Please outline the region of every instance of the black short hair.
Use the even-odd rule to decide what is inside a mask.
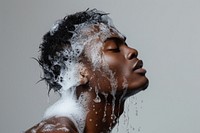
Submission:
[[[52,88],[55,92],[56,91],[60,90],[62,86],[60,85],[58,81],[62,82],[62,77],[60,77],[61,70],[67,68],[66,64],[64,62],[69,58],[61,52],[67,49],[70,50],[71,44],[70,40],[74,34],[77,26],[78,25],[85,23],[90,24],[96,24],[101,23],[108,24],[109,22],[105,18],[106,15],[107,17],[107,13],[105,13],[96,9],[91,9],[93,10],[88,10],[70,15],[66,16],[62,19],[56,22],[52,29],[46,33],[43,37],[43,41],[40,45],[39,47],[41,54],[38,60],[43,70],[44,74],[42,79],[44,79],[47,83],[49,88],[49,92]]]

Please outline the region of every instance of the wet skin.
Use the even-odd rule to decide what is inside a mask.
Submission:
[[[148,80],[145,75],[146,71],[146,70],[142,68],[144,66],[143,65],[142,61],[137,58],[138,54],[137,50],[129,47],[128,46],[123,38],[111,37],[113,38],[108,38],[105,42],[102,50],[104,59],[108,64],[109,68],[115,73],[115,76],[118,82],[119,82],[118,85],[119,91],[121,87],[123,90],[123,83],[128,84],[127,89],[133,91],[138,92],[138,91],[146,89],[148,85]]]
[[[89,83],[90,81],[90,86],[97,86],[97,82],[98,84],[98,88],[100,92],[109,93],[114,89],[117,92],[116,95],[124,93],[124,89],[125,90],[127,91],[123,98],[125,98],[147,88],[148,84],[149,83],[147,78],[145,75],[146,71],[143,67],[143,62],[137,58],[138,54],[138,50],[128,47],[128,46],[125,41],[125,39],[118,36],[113,36],[115,37],[110,37],[106,39],[101,49],[102,57],[102,64],[99,66],[102,66],[100,70],[97,69],[96,71],[88,72],[91,73],[87,76],[91,77]],[[115,88],[112,87],[111,82],[116,82]],[[114,77],[113,80],[115,81],[112,81],[112,77],[111,75],[112,73]],[[104,67],[108,67],[108,68],[104,68]],[[108,71],[109,68],[109,72]]]
[[[115,126],[118,119],[123,112],[124,108],[124,103],[126,99],[130,96],[135,94],[142,90],[146,89],[149,83],[147,78],[145,75],[146,71],[143,67],[142,61],[137,58],[138,54],[137,50],[131,48],[125,43],[125,39],[115,35],[107,38],[101,48],[102,60],[100,69],[93,70],[89,63],[85,63],[88,69],[88,76],[87,74],[88,82],[88,87],[83,87],[81,90],[77,89],[77,95],[83,94],[84,95],[90,96],[90,100],[88,100],[88,109],[90,110],[87,115],[85,133],[100,132],[105,132],[110,131]],[[98,95],[102,101],[99,103],[95,103],[94,100],[97,96],[96,92],[94,88],[99,88],[98,89]],[[106,121],[102,122],[105,112],[104,111],[106,106]],[[92,87],[93,89],[89,91],[84,88],[88,88]],[[112,82],[116,82],[116,85],[112,86]],[[111,114],[115,116],[114,118],[111,118]],[[114,113],[113,110],[113,100],[114,102]],[[92,122],[88,120],[92,119]],[[98,128],[96,125],[97,122]],[[114,89],[114,94],[113,92]]]
[[[148,80],[145,75],[146,71],[143,67],[142,61],[137,58],[138,54],[137,50],[129,47],[128,46],[125,41],[125,38],[116,35],[110,36],[104,41],[100,50],[101,54],[101,58],[100,69],[94,70],[90,61],[84,56],[82,58],[82,62],[87,69],[83,69],[88,72],[82,72],[81,76],[85,78],[76,89],[76,96],[79,101],[80,97],[81,96],[85,97],[86,100],[80,101],[80,105],[87,106],[88,110],[89,110],[86,115],[86,121],[85,126],[84,133],[97,133],[104,132],[102,133],[110,132],[115,125],[118,119],[124,110],[124,103],[126,99],[130,96],[135,94],[140,91],[146,89],[148,85]],[[55,125],[60,124],[64,127],[68,128],[70,131],[58,131],[57,128],[48,133],[76,133],[77,130],[73,123],[69,118],[65,117],[53,117],[48,119],[42,122],[48,125],[53,123]],[[41,133],[44,126],[39,129],[39,124],[34,127],[28,130],[26,133],[30,133],[33,128],[38,129],[36,133]],[[99,98],[100,96],[101,102],[95,102],[94,100],[98,94]],[[113,81],[117,84],[112,85]],[[103,118],[106,120],[102,122]],[[98,92],[94,89],[97,88]],[[115,117],[111,116],[114,115]]]

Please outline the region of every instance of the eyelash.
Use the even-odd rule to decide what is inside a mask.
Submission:
[[[117,45],[116,48],[112,48],[108,50],[115,52],[119,52],[120,50],[120,49]]]

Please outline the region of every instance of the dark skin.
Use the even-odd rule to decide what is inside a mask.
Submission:
[[[142,67],[142,61],[137,58],[138,53],[136,49],[131,48],[125,43],[125,39],[118,36],[112,36],[107,38],[103,44],[101,49],[102,57],[102,67],[97,70],[93,70],[92,67],[91,62],[87,60],[85,56],[81,57],[86,69],[81,74],[81,83],[76,89],[76,96],[78,100],[82,94],[83,97],[84,95],[87,103],[83,102],[85,103],[89,110],[86,116],[86,121],[84,131],[84,133],[105,133],[110,132],[115,125],[116,125],[117,121],[124,110],[124,103],[127,98],[137,93],[142,90],[146,89],[148,85],[148,80],[145,75],[146,71]],[[66,117],[52,117],[41,122],[35,126],[25,132],[26,133],[31,133],[31,130],[36,129],[36,133],[44,133],[43,130],[45,127],[45,125],[52,124],[57,126],[47,133],[79,133],[76,127],[70,119]],[[114,94],[113,91],[113,87],[111,83],[111,75],[104,70],[103,63],[106,63],[109,68],[114,74],[114,78],[117,84],[114,89]],[[95,89],[91,89],[91,87],[98,87],[98,95],[102,101],[96,102],[93,100],[97,97],[97,93]],[[66,128],[69,130],[57,130],[59,129],[63,129]],[[84,104],[81,101],[80,104]],[[126,84],[126,87],[123,85]]]
[[[50,132],[46,131],[46,132],[51,133],[78,133],[78,131],[72,121],[66,117],[53,117],[42,121],[38,124],[26,131],[25,133],[34,133],[33,128],[36,132],[37,133],[45,133],[44,128],[45,130],[45,126],[51,125],[55,125],[55,126]],[[66,129],[68,130],[65,130]]]

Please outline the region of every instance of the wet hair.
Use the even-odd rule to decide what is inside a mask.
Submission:
[[[41,54],[38,60],[44,72],[42,80],[45,80],[49,88],[49,91],[53,89],[55,91],[59,91],[62,87],[63,86],[59,83],[62,82],[63,78],[64,77],[60,76],[62,70],[66,70],[68,66],[66,65],[65,61],[67,61],[75,59],[75,58],[70,57],[66,54],[64,54],[66,50],[71,53],[78,53],[82,51],[75,51],[71,48],[74,42],[71,41],[72,38],[76,32],[77,27],[83,23],[88,25],[93,24],[103,23],[107,25],[110,22],[104,17],[108,14],[101,11],[94,9],[92,9],[66,16],[62,19],[57,21],[50,31],[47,32],[43,37],[43,41],[40,45],[39,47]],[[77,55],[80,56],[80,54]]]

